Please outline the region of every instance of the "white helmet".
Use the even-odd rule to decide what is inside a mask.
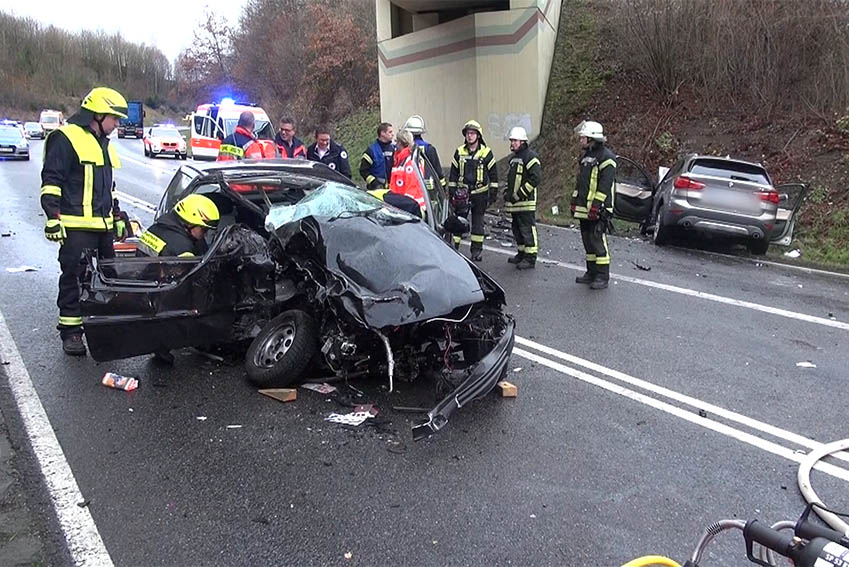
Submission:
[[[584,120],[573,130],[579,137],[583,136],[600,142],[604,142],[608,139],[603,134],[603,128],[601,124],[597,122]]]
[[[406,130],[412,134],[421,134],[426,132],[425,123],[423,118],[419,115],[413,115],[408,118],[403,127],[402,130]]]
[[[508,139],[511,140],[528,141],[527,131],[521,126],[514,126],[510,131],[508,135]]]

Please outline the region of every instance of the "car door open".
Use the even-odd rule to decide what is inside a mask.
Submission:
[[[635,162],[622,156],[617,156],[614,203],[614,213],[615,217],[623,220],[635,222],[648,222],[651,213],[653,202],[653,197],[655,185],[648,174]]]
[[[785,246],[790,245],[792,241],[796,215],[808,190],[808,185],[800,183],[792,183],[778,186],[774,188],[779,194],[780,201],[778,205],[775,224],[770,236],[770,243]]]

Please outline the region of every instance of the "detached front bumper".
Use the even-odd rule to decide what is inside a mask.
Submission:
[[[515,332],[515,322],[510,316],[504,315],[506,320],[504,333],[494,348],[471,369],[468,378],[458,387],[427,414],[428,419],[412,428],[413,438],[417,441],[427,437],[443,428],[447,423],[454,411],[477,399],[482,398],[492,390],[506,370],[514,344]]]

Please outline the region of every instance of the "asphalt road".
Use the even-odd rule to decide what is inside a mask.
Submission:
[[[39,203],[40,163],[0,162],[0,197],[6,208],[0,219],[0,341],[5,363],[0,378],[0,402],[35,533],[41,534],[46,564],[129,565],[620,565],[637,556],[658,553],[686,561],[705,526],[718,519],[795,520],[805,506],[796,481],[799,460],[815,447],[848,437],[848,278],[678,249],[662,249],[640,240],[611,238],[613,284],[600,293],[572,283],[584,254],[576,231],[540,227],[541,261],[535,271],[518,272],[506,263],[505,229],[493,225],[482,265],[505,287],[519,335],[508,378],[520,389],[517,399],[488,398],[458,412],[444,431],[426,441],[412,442],[409,427],[419,416],[392,410],[392,406],[432,406],[434,393],[430,384],[405,385],[390,395],[381,379],[359,383],[363,401],[380,407],[380,424],[352,429],[324,422],[325,415],[344,408],[320,394],[299,388],[297,401],[283,404],[262,396],[246,382],[241,365],[227,365],[182,350],[174,367],[160,367],[147,357],[102,364],[63,356],[56,326],[57,248],[43,238]],[[145,222],[180,161],[143,158],[141,141],[116,140],[125,166],[115,176],[127,210]],[[847,453],[812,472],[812,483],[822,501],[848,512]],[[748,564],[739,532],[719,535],[703,564],[710,567]],[[99,385],[105,370],[140,378],[141,388],[128,394]],[[38,271],[11,274],[6,268],[33,265]],[[54,434],[62,452],[48,452]]]

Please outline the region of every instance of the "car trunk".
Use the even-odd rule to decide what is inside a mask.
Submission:
[[[762,194],[773,190],[769,180],[763,169],[757,166],[743,163],[732,163],[725,161],[699,159],[694,161],[686,175],[691,181],[685,189],[688,203],[701,208],[715,211],[756,217],[761,215],[770,208],[770,204],[762,198]]]

